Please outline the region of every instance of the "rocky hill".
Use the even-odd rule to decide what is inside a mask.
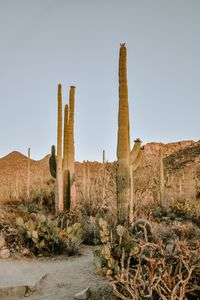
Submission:
[[[200,197],[200,141],[196,142],[192,141],[182,141],[167,144],[157,143],[149,143],[144,146],[143,158],[140,167],[134,174],[134,181],[135,203],[156,202],[160,202],[160,179],[159,156],[159,149],[163,147],[164,158],[165,196],[168,202],[172,202],[179,198],[193,200]],[[114,163],[108,163],[104,164],[97,162],[86,162],[82,163],[76,162],[75,169],[76,174],[77,196],[79,202],[88,202],[92,204],[104,203],[105,205],[114,201],[115,197],[115,167]],[[21,199],[27,197],[28,156],[27,157],[15,151],[0,159],[0,201]],[[54,190],[53,180],[49,172],[49,156],[47,156],[38,161],[30,160],[30,193],[32,197],[43,193],[47,193]]]
[[[0,200],[3,201],[5,200],[26,198],[28,182],[27,183],[28,167],[28,157],[16,151],[14,151],[9,154],[5,156],[0,159]],[[48,156],[45,156],[44,158],[38,161],[30,160],[30,194],[36,194],[47,188],[46,186],[51,177],[48,171]]]

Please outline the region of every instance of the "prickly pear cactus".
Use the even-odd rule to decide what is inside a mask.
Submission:
[[[33,213],[31,213],[28,219],[29,220],[25,220],[21,217],[16,218],[16,223],[19,228],[23,229],[25,237],[27,241],[27,246],[32,249],[35,254],[40,253],[44,251],[51,252],[52,250],[52,245],[58,244],[59,240],[59,235],[60,229],[57,225],[57,221],[56,220],[52,220],[48,217],[47,217],[43,214],[37,213],[39,214]]]
[[[121,225],[119,225],[115,228],[113,228],[108,224],[106,220],[102,219],[99,219],[99,223],[101,239],[103,245],[100,251],[98,250],[94,252],[94,260],[97,267],[99,271],[101,271],[104,275],[111,276],[109,275],[119,274],[121,268],[120,263],[122,255],[125,255],[127,259],[136,256],[140,251],[140,247],[134,239],[128,229]]]

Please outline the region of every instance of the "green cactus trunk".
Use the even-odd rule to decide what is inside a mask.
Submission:
[[[67,149],[68,163],[69,176],[70,186],[70,203],[73,209],[76,207],[76,196],[75,177],[75,163],[74,159],[75,155],[74,138],[74,114],[75,94],[75,87],[73,86],[70,87],[69,102],[69,116],[68,135],[68,151]]]
[[[133,220],[134,187],[133,186],[133,172],[136,171],[140,164],[142,159],[141,142],[139,139],[136,140],[132,151],[130,151],[130,131],[129,116],[128,93],[127,79],[126,62],[126,49],[125,44],[121,44],[120,50],[119,63],[119,101],[118,124],[118,131],[117,154],[117,168],[116,177],[117,199],[117,219],[119,224],[129,225]]]
[[[57,156],[56,183],[56,213],[59,213],[64,211],[63,194],[63,181],[62,162],[62,87],[60,83],[58,86],[58,115],[57,134]]]
[[[118,223],[122,224],[126,223],[129,219],[129,205],[131,194],[131,181],[129,164],[130,144],[129,121],[128,93],[127,81],[126,68],[126,49],[125,44],[122,44],[120,48],[119,67],[119,101],[118,124],[118,132],[117,155],[117,160],[118,160],[116,181],[117,185],[117,213]]]
[[[64,136],[63,145],[64,143],[63,152],[63,170],[67,170],[68,168],[68,135],[69,121],[69,117],[68,106],[66,103],[65,107],[64,116]]]
[[[68,135],[69,125],[69,118],[68,105],[65,105],[64,120],[64,138],[63,145],[64,143],[63,152],[63,196],[64,206],[66,210],[70,210],[70,177],[68,163],[68,149],[69,139]]]

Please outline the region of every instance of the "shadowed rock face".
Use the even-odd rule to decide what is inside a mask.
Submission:
[[[199,175],[200,171],[200,142],[186,141],[166,144],[154,143],[150,143],[144,146],[144,157],[141,166],[134,176],[136,190],[135,191],[136,195],[135,197],[137,202],[143,201],[147,202],[152,201],[160,202],[159,180],[160,182],[159,165],[159,150],[162,146],[164,149],[164,175],[165,195],[166,201],[170,204],[178,199],[191,200],[195,200],[198,193],[199,193],[200,179]]]
[[[164,163],[167,169],[174,170],[184,169],[186,167],[190,164],[195,163],[195,160],[199,158],[200,156],[200,142],[198,142],[193,145],[191,145],[180,150],[168,156],[164,159]]]

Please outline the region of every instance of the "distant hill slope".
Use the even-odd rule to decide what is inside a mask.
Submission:
[[[14,151],[3,157],[0,160],[0,200],[6,200],[11,198],[15,198],[19,196],[25,197],[26,195],[27,178],[28,170],[28,157],[16,151]],[[42,159],[37,161],[30,159],[30,184],[32,192],[38,192],[43,189],[45,184],[51,177],[48,168],[48,164],[49,156],[47,155]]]
[[[200,192],[200,141],[196,142],[192,141],[182,141],[165,144],[159,143],[147,143],[144,147],[144,152],[140,168],[134,173],[134,183],[135,201],[140,202],[146,199],[149,201],[159,201],[159,150],[162,146],[164,150],[165,181],[166,189],[166,197],[170,199],[180,197],[180,188],[182,197],[190,199],[194,199]],[[112,163],[106,164],[107,171],[105,174],[103,164],[98,162],[88,162],[82,163],[76,162],[75,169],[76,173],[77,193],[78,201],[83,201],[83,196],[85,192],[83,185],[83,180],[87,185],[87,194],[91,201],[101,201],[103,196],[108,197],[110,201],[115,199],[115,169]],[[0,159],[0,201],[11,199],[26,198],[27,177],[28,169],[28,157],[16,151],[14,151]],[[31,196],[55,190],[52,184],[53,180],[49,171],[49,154],[42,159],[37,161],[35,160],[30,160],[30,174]],[[106,188],[103,186],[106,181]],[[106,176],[105,180],[102,178]],[[85,176],[88,178],[83,178]]]

